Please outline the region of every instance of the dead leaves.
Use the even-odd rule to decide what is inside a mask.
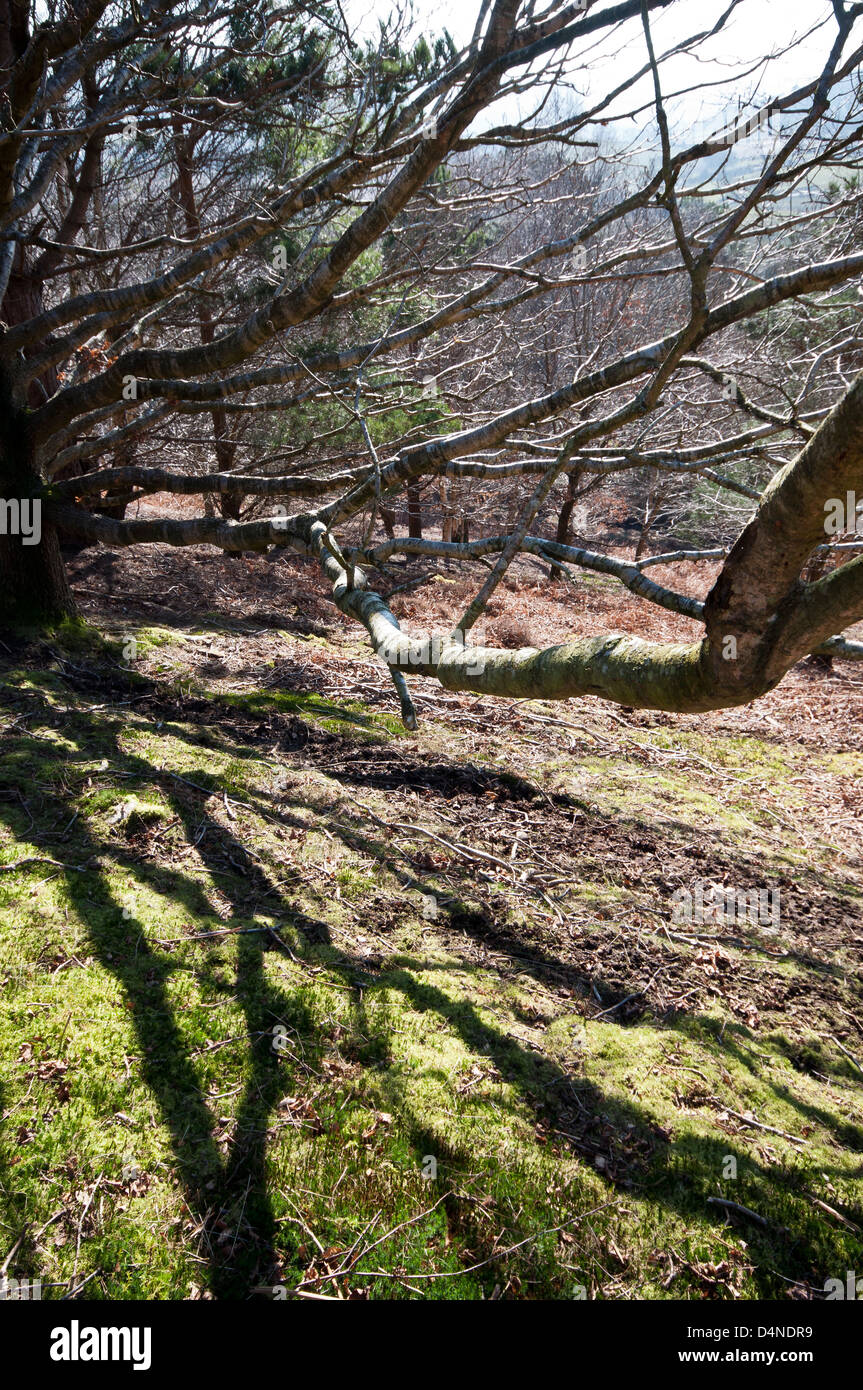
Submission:
[[[492,1063],[474,1063],[470,1068],[468,1074],[456,1088],[458,1094],[464,1094],[480,1082],[484,1080],[494,1083],[499,1083],[503,1080],[501,1074]]]
[[[314,1255],[305,1268],[302,1283],[302,1292],[308,1293],[326,1288],[332,1297],[347,1300],[367,1300],[369,1296],[367,1289],[353,1286],[349,1281],[346,1269],[356,1262],[355,1253],[352,1248],[331,1246]],[[308,1245],[301,1245],[297,1251],[301,1258],[308,1254],[309,1249]]]
[[[718,947],[700,947],[695,954],[695,962],[707,976],[719,976],[724,972],[730,970],[733,962],[730,956]]]
[[[286,1096],[279,1101],[278,1109],[283,1122],[297,1127],[306,1129],[310,1132],[318,1135],[324,1133],[324,1126],[311,1100],[307,1097],[296,1097]]]
[[[382,1126],[389,1127],[393,1122],[393,1116],[388,1112],[374,1112],[371,1126],[362,1132],[361,1139],[366,1143],[374,1137]]]
[[[688,1273],[699,1288],[702,1298],[740,1298],[746,1278],[753,1270],[754,1266],[749,1263],[743,1250],[729,1246],[730,1256],[723,1261],[713,1262],[687,1259],[671,1246],[665,1251],[656,1251],[648,1262],[663,1271],[660,1285],[667,1290],[682,1275]]]
[[[71,1094],[70,1083],[65,1079],[70,1065],[63,1061],[43,1055],[40,1061],[34,1058],[34,1045],[30,1042],[26,1042],[21,1045],[17,1061],[28,1066],[24,1079],[30,1082],[37,1081],[47,1084],[53,1083],[53,1098],[60,1104],[67,1102]]]
[[[756,1029],[761,1021],[759,1011],[752,998],[742,998],[731,993],[732,986],[740,981],[739,968],[733,958],[719,946],[701,944],[695,951],[693,962],[694,967],[707,981],[707,993],[724,1000],[736,1016],[742,1019],[751,1028]]]

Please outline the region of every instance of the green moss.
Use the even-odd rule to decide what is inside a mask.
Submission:
[[[342,1282],[342,1291],[377,1298],[523,1298],[622,1297],[785,1297],[796,1281],[817,1282],[863,1260],[860,1237],[814,1204],[819,1198],[863,1228],[859,1189],[863,1120],[854,1066],[835,1046],[787,1013],[756,1032],[717,994],[700,1013],[597,1018],[593,984],[606,999],[600,951],[595,976],[569,958],[570,943],[605,942],[611,929],[636,954],[640,931],[622,911],[634,904],[625,864],[585,849],[571,881],[559,888],[574,935],[549,936],[549,904],[527,892],[515,907],[485,908],[472,869],[419,860],[433,842],[390,837],[372,817],[385,818],[391,794],[296,754],[279,789],[271,751],[215,724],[173,718],[70,688],[45,654],[31,666],[11,660],[3,671],[2,723],[8,724],[0,814],[0,864],[36,859],[0,875],[0,1080],[7,1123],[0,1137],[0,1213],[8,1248],[24,1237],[8,1272],[41,1276],[51,1298],[86,1278],[93,1297],[186,1298],[194,1288],[244,1300],[261,1284],[293,1285],[336,1268],[320,1255],[386,1237]],[[822,766],[815,753],[679,727],[634,728],[614,753],[572,751],[538,758],[534,745],[491,721],[483,733],[428,723],[411,742],[412,757],[460,757],[499,777],[526,819],[560,789],[568,807],[671,833],[677,822],[719,834],[726,849],[777,864],[775,843],[706,785],[699,757],[728,776],[757,769],[792,807],[799,769]],[[255,692],[208,695],[214,709],[288,713],[361,747],[403,735],[395,717],[313,695]],[[448,800],[420,798],[407,818],[458,840],[473,833]],[[731,1227],[710,1197],[724,1197],[761,1213],[768,1226]],[[804,979],[805,961],[774,962],[775,980]],[[817,845],[806,868],[822,886],[834,883]],[[735,1120],[727,1107],[806,1141],[805,1145]],[[440,895],[438,917],[423,918],[421,892]],[[633,742],[671,765],[638,762]],[[753,956],[733,954],[735,972],[752,972]],[[98,642],[80,660],[103,670]]]

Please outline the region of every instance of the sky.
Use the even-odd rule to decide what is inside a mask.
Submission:
[[[745,0],[720,36],[701,46],[698,57],[683,56],[663,66],[663,86],[666,91],[699,84],[702,92],[669,104],[670,115],[687,123],[725,111],[740,95],[747,96],[756,88],[757,74],[742,78],[743,69],[790,45],[790,51],[771,65],[759,91],[765,101],[812,79],[823,65],[836,32],[829,0]],[[575,86],[586,102],[620,80],[623,60],[634,70],[646,60],[645,40],[640,19],[635,19],[612,38],[591,45],[589,67],[575,74]],[[681,0],[650,20],[657,55],[677,40],[711,26],[727,6],[727,0]],[[413,0],[419,29],[431,36],[446,25],[459,45],[469,40],[479,8],[479,0]],[[388,13],[391,0],[348,0],[345,13],[366,33],[375,33],[377,17]],[[648,78],[636,91],[642,102],[651,100],[652,82]],[[831,22],[806,38],[807,31],[825,17]],[[627,108],[633,104],[631,92],[626,99]],[[716,84],[705,91],[704,83]],[[599,9],[608,7],[600,0]]]

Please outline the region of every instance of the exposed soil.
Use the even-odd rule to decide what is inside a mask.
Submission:
[[[465,758],[463,746],[454,757],[418,755],[402,744],[365,744],[274,711],[263,717],[188,696],[168,705],[163,696],[143,697],[142,708],[202,728],[204,743],[211,729],[284,756],[286,768],[314,766],[355,796],[370,790],[386,794],[388,822],[411,823],[418,804],[448,824],[445,839],[513,865],[506,897],[484,879],[500,878],[500,870],[406,831],[398,837],[402,859],[418,877],[433,870],[450,891],[448,927],[460,933],[462,951],[508,971],[526,969],[550,988],[568,991],[586,1016],[609,1016],[624,1024],[646,1014],[700,1013],[713,997],[755,1030],[793,1016],[796,1026],[863,1029],[863,927],[860,904],[863,789],[858,778],[804,769],[796,779],[809,801],[810,822],[797,825],[772,795],[770,772],[715,765],[636,741],[638,730],[694,730],[708,738],[756,736],[762,743],[842,754],[863,748],[863,670],[838,661],[832,671],[803,663],[758,704],[696,717],[618,710],[594,699],[545,707],[538,723],[522,705],[445,694],[431,680],[412,681],[421,715],[464,731],[477,750],[504,725],[535,749],[538,764],[577,748],[587,756],[622,755],[633,767],[685,768],[709,791],[745,776],[747,806],[775,817],[777,848],[789,833],[835,845],[836,870],[848,880],[825,886],[823,868],[771,864],[767,882],[781,897],[781,928],[745,920],[691,927],[672,922],[672,893],[696,882],[764,890],[765,862],[693,814],[689,825],[666,819],[658,835],[655,816],[606,816],[582,796],[541,790],[524,766],[504,777]],[[211,549],[187,554],[161,546],[111,554],[82,552],[71,567],[84,612],[115,624],[121,619],[181,625],[194,618],[224,632],[187,649],[189,671],[215,689],[313,693],[393,711],[394,697],[384,672],[330,602],[313,568],[295,557],[233,559]],[[512,574],[493,601],[485,638],[508,646],[506,635],[545,644],[577,632],[636,631],[659,640],[695,636],[695,624],[635,600],[620,587],[587,583],[576,592],[542,580],[544,599],[538,606],[535,571],[524,565]],[[444,590],[446,613],[431,610],[427,591],[401,600],[401,616],[413,629],[436,626],[457,611],[475,582],[454,569]],[[567,884],[619,889],[620,905],[600,904],[590,914],[567,901]],[[690,592],[707,591],[709,567],[687,564],[659,577]],[[387,932],[386,898],[363,906],[367,933]],[[516,930],[503,919],[520,903],[528,908]],[[329,636],[326,651],[301,642],[308,634]]]

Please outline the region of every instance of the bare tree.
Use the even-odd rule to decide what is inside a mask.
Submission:
[[[860,3],[812,4],[811,31],[827,42],[828,58],[804,85],[743,106],[739,116],[696,133],[672,117],[686,93],[667,89],[666,71],[744,14],[749,0],[731,0],[711,25],[697,0],[582,0],[537,11],[531,0],[483,0],[467,48],[419,39],[397,13],[373,43],[352,38],[339,7],[68,2],[37,24],[29,4],[0,4],[3,131],[0,135],[1,485],[7,520],[27,504],[41,507],[41,539],[0,534],[3,613],[9,618],[71,611],[57,536],[111,545],[212,543],[228,552],[288,547],[321,565],[340,609],[363,625],[394,678],[407,724],[415,722],[405,672],[435,676],[449,688],[550,699],[591,693],[632,705],[695,711],[748,701],[770,689],[798,659],[814,652],[863,656],[841,633],[863,616],[863,556],[832,550],[839,564],[815,580],[803,578],[835,503],[863,494],[863,396],[855,289],[863,264],[856,242],[861,192],[849,170],[860,160]],[[563,485],[650,471],[709,488],[735,506],[738,535],[703,603],[657,584],[636,564],[547,538]],[[666,646],[615,635],[514,652],[472,646],[468,637],[515,557],[611,573],[640,597],[704,622],[703,640]],[[484,563],[484,579],[459,620],[439,643],[404,634],[365,573],[397,554]],[[421,536],[420,495],[474,485],[516,501],[504,530],[468,539],[461,521],[441,540]],[[135,519],[98,514],[117,489],[233,498],[222,517]],[[602,48],[617,53],[604,94],[576,102],[570,77]],[[408,497],[409,535],[374,538],[403,496]],[[675,41],[658,51],[651,21],[674,5]],[[243,516],[242,498],[281,503],[277,516]],[[143,462],[97,467],[135,441]],[[199,446],[213,452],[218,471],[202,471],[191,459]],[[183,467],[165,437],[189,446]],[[568,228],[549,215],[559,199]]]

